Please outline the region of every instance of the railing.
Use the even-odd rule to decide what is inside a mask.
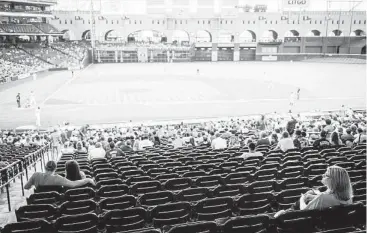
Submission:
[[[57,4],[57,0],[12,0],[12,2],[16,2],[31,3],[35,3],[48,4],[46,3],[53,4]]]
[[[36,165],[40,160],[42,171],[45,164],[45,159],[44,157],[46,152],[51,148],[47,145],[26,156],[22,157],[15,157],[13,162],[9,165],[5,167],[0,169],[0,173],[1,177],[0,186],[1,189],[5,187],[6,189],[8,203],[8,207],[9,213],[11,210],[11,205],[9,187],[10,187],[10,183],[18,177],[20,177],[21,183],[22,194],[24,197],[24,185],[23,176],[25,173],[27,181],[29,179],[28,174],[28,170],[33,166],[36,172]]]
[[[23,9],[12,9],[4,8],[0,8],[0,12],[8,12],[21,13],[38,14],[52,14],[52,12],[50,11],[45,11],[39,10],[41,11],[35,11]]]
[[[366,54],[341,54],[323,53],[263,53],[259,52],[255,55],[264,56],[268,55],[275,56],[289,55],[298,56],[317,56],[327,58],[335,57],[346,58],[354,58],[365,59],[367,58]]]

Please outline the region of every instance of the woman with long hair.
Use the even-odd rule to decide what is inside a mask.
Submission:
[[[348,173],[345,169],[338,166],[330,166],[323,175],[322,182],[326,187],[327,189],[324,193],[317,190],[311,190],[304,194],[302,194],[300,200],[292,206],[291,210],[322,210],[331,207],[342,205],[347,205],[352,204],[353,192],[351,182]],[[287,211],[281,210],[275,214],[275,218],[281,215]]]
[[[305,209],[322,209],[334,206],[352,204],[353,192],[351,182],[348,173],[345,169],[338,166],[331,166],[327,168],[327,171],[323,175],[322,182],[327,188],[326,192],[320,193],[314,190],[310,191],[305,194],[303,199],[306,205]]]
[[[79,180],[87,178],[86,177],[84,173],[85,172],[80,171],[79,164],[74,160],[69,160],[68,162],[67,160],[65,167],[66,165],[66,170],[65,177],[69,180],[74,181]]]
[[[330,141],[331,145],[338,146],[343,145],[341,139],[340,140],[339,135],[338,133],[334,131],[331,135],[331,139]]]

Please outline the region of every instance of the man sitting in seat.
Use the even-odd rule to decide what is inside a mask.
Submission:
[[[254,143],[250,143],[248,146],[249,148],[249,152],[244,153],[240,156],[239,157],[239,158],[243,158],[245,160],[249,158],[254,157],[262,156],[264,155],[260,152],[256,152],[255,150],[256,146]]]
[[[216,138],[212,141],[211,146],[214,149],[222,149],[227,148],[227,142],[226,140],[222,138],[220,133],[217,133],[216,136]]]
[[[111,142],[109,145],[110,151],[109,149],[106,153],[106,158],[110,159],[113,158],[121,156],[125,155],[124,154],[120,148],[116,147],[115,146],[114,142]]]
[[[105,158],[106,154],[106,151],[102,148],[102,144],[99,142],[98,141],[95,145],[95,148],[90,150],[89,153],[89,160],[92,160],[98,158]]]
[[[327,135],[327,132],[323,130],[322,132],[321,130],[320,136],[321,138],[316,140],[313,144],[313,146],[315,149],[319,149],[325,147],[325,146],[329,146],[331,145],[330,142],[326,139]]]
[[[93,179],[87,178],[79,180],[73,181],[71,181],[59,175],[55,175],[56,167],[56,163],[53,161],[48,161],[45,168],[46,172],[45,173],[39,172],[35,172],[31,177],[27,183],[25,184],[24,188],[28,190],[29,189],[33,186],[37,187],[42,186],[61,186],[73,188],[82,186],[86,184],[90,184],[95,185],[95,183]]]
[[[280,149],[284,152],[288,151],[287,150],[295,148],[294,145],[293,140],[289,137],[289,133],[285,131],[282,135],[282,138],[283,139],[279,140],[277,147],[276,146],[275,150]]]

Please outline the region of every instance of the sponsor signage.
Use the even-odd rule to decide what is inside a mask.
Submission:
[[[271,55],[267,56],[262,56],[262,61],[277,61],[277,56],[274,56]]]
[[[309,7],[310,1],[311,0],[283,0],[283,7],[286,8],[304,8]]]

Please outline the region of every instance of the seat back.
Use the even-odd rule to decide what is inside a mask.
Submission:
[[[55,192],[62,193],[64,192],[64,188],[61,186],[37,186],[34,192],[36,193],[43,192]]]
[[[68,215],[58,218],[55,223],[55,228],[56,232],[83,232],[96,233],[98,230],[98,222],[99,224],[98,216],[95,214],[89,213],[87,214],[79,214],[68,216]]]
[[[317,232],[318,219],[319,215],[319,211],[317,210],[305,210],[301,211],[288,211],[285,213],[279,216],[275,219],[275,222],[278,232]]]
[[[83,188],[68,189],[65,193],[65,200],[68,201],[75,201],[92,199],[95,197],[95,193],[94,189],[87,187]]]
[[[102,216],[101,219],[105,226],[106,232],[117,232],[137,230],[144,228],[148,220],[148,216],[146,210],[140,207],[138,208],[130,208],[122,210],[113,210],[109,211]]]
[[[267,232],[267,230],[270,225],[270,220],[269,216],[265,215],[253,215],[255,216],[250,216],[238,217],[232,218],[226,221],[223,226],[223,232],[230,233],[252,233],[263,232]]]
[[[179,178],[175,179],[171,179],[167,180],[164,186],[166,190],[170,190],[174,191],[186,189],[191,187],[193,182],[192,181],[190,178]]]
[[[303,166],[295,166],[293,167],[288,167],[283,169],[278,173],[278,177],[276,178],[281,179],[294,178],[303,176],[304,168]]]
[[[134,196],[130,195],[126,195],[124,196],[116,197],[112,197],[103,199],[99,202],[99,206],[102,211],[113,210],[122,210],[134,207],[136,206],[136,199]]]
[[[145,174],[145,172],[141,170],[130,170],[128,171],[122,172],[121,174],[121,178],[125,180],[131,177],[142,176],[146,175]]]
[[[195,178],[204,176],[208,175],[203,171],[189,171],[191,172],[187,172],[183,174],[183,177],[191,178]]]
[[[39,204],[35,205],[30,205],[22,206],[18,209],[15,211],[16,217],[18,222],[38,219],[53,220],[57,217],[58,213],[57,209],[55,206],[46,204]]]
[[[281,191],[276,197],[280,209],[287,209],[291,207],[292,205],[293,204],[300,199],[300,195],[303,194],[309,190],[308,188],[298,188],[294,189],[290,189]]]
[[[180,175],[176,173],[168,173],[166,174],[161,174],[156,176],[155,179],[155,180],[159,180],[161,182],[166,182],[166,181],[171,179],[180,178]]]
[[[213,197],[232,197],[244,194],[245,192],[245,188],[243,185],[239,184],[235,184],[233,185],[224,185],[216,187],[213,191]]]
[[[256,181],[248,185],[247,190],[250,194],[255,193],[272,192],[274,189],[275,191],[275,180],[271,180],[267,181]]]
[[[96,175],[95,177],[96,181],[98,181],[110,179],[115,179],[119,177],[119,174],[115,172],[107,172],[105,173],[101,173]]]
[[[198,178],[197,178],[195,182],[196,186],[201,187],[213,187],[221,185],[224,185],[225,183],[222,177],[218,176],[203,176]]]
[[[130,192],[131,195],[135,195],[147,193],[160,191],[162,186],[160,182],[158,181],[151,181],[147,182],[140,182],[135,184],[131,187]]]
[[[179,201],[190,201],[188,202],[200,201],[200,200],[208,198],[210,195],[210,190],[207,188],[189,188],[181,191],[177,194],[176,199]]]
[[[227,185],[232,184],[242,184],[253,181],[252,180],[252,177],[250,173],[240,172],[236,172],[238,173],[231,173],[226,176],[224,180]]]
[[[272,204],[275,200],[275,199],[272,193],[256,193],[252,194],[247,194],[243,195],[237,200],[236,205],[236,206],[239,211],[240,215],[250,215],[261,214],[269,212],[271,212]]]
[[[152,206],[161,205],[175,201],[174,200],[174,195],[172,192],[166,191],[158,191],[160,192],[147,193],[143,194],[139,199],[139,203],[143,206]]]
[[[97,208],[97,204],[92,200],[81,200],[79,201],[68,201],[62,204],[60,207],[59,211],[61,215],[74,215],[79,214],[92,213],[96,212]]]
[[[147,174],[153,177],[155,177],[159,175],[171,173],[170,172],[167,168],[153,168],[149,170],[148,169]]]
[[[22,222],[12,223],[5,225],[3,229],[0,231],[3,233],[51,233],[55,232],[55,231],[52,224],[45,220],[39,219],[37,220],[24,221]]]
[[[366,209],[362,203],[357,203],[343,206],[339,206],[328,208],[320,212],[321,223],[319,227],[324,230],[339,228],[350,227],[360,227],[366,225]]]
[[[144,176],[129,177],[126,181],[126,184],[130,185],[128,186],[133,185],[140,182],[145,182],[152,181],[152,178],[149,176],[146,175]]]
[[[165,225],[173,225],[186,222],[190,219],[191,213],[191,207],[189,202],[176,202],[178,203],[173,203],[155,206],[151,212],[151,215],[154,227],[161,227]]]
[[[327,168],[327,164],[313,164],[315,165],[311,165],[304,171],[305,175],[305,176],[310,177],[321,175],[325,173]]]
[[[300,177],[296,178],[291,178],[285,179],[277,184],[276,185],[276,191],[279,192],[283,190],[291,189],[295,189],[299,188],[308,187],[308,178],[304,177]]]
[[[126,195],[129,193],[129,187],[125,185],[107,185],[103,186],[97,191],[96,195],[101,198],[114,197]]]
[[[218,232],[219,229],[215,222],[192,222],[194,223],[189,223],[176,225],[170,229],[169,228],[168,233],[214,233]]]
[[[258,170],[253,176],[254,181],[262,181],[275,180],[277,177],[278,170],[276,169],[265,169],[263,170]]]
[[[233,199],[229,197],[223,197],[221,198],[211,198],[200,201],[196,206],[196,211],[197,219],[201,221],[211,221],[220,218],[227,218],[231,216],[232,215],[233,203]]]
[[[103,186],[107,185],[111,185],[124,184],[122,180],[120,179],[110,179],[106,180],[102,180],[97,182],[96,185],[97,188],[101,188]]]
[[[42,192],[44,193],[38,192],[40,193],[36,193],[32,194],[28,199],[27,197],[27,203],[28,205],[33,204],[52,204],[59,203],[61,200],[61,196],[59,193],[55,192]]]

